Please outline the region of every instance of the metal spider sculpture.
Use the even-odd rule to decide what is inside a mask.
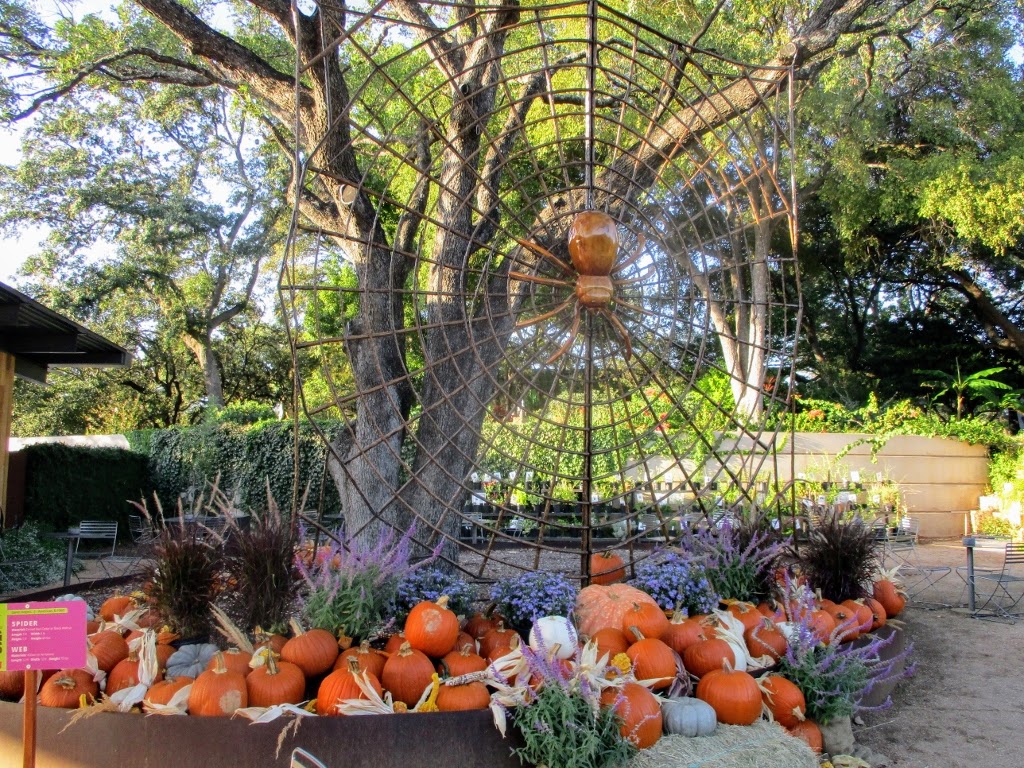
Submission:
[[[642,282],[651,273],[653,266],[639,276],[629,279],[614,277],[637,261],[643,251],[645,240],[641,234],[633,253],[617,265],[619,236],[615,220],[607,214],[599,211],[585,211],[575,215],[568,233],[568,248],[572,264],[568,264],[540,245],[517,238],[519,244],[546,259],[569,276],[563,279],[532,275],[516,271],[508,272],[513,279],[544,285],[574,289],[567,299],[550,311],[517,323],[517,328],[530,327],[551,318],[573,305],[573,320],[567,341],[545,361],[549,365],[566,353],[572,346],[579,332],[582,312],[586,310],[603,316],[622,338],[626,360],[632,356],[632,346],[627,329],[614,313],[612,304],[622,306],[647,314],[645,310],[616,297],[616,287]]]

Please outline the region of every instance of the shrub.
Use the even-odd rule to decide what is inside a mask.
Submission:
[[[12,564],[0,570],[0,592],[7,592],[39,586],[62,579],[66,562],[66,545],[52,540],[47,540],[40,531],[38,524],[31,520],[19,527],[5,530],[2,539],[4,560],[19,561],[17,565]]]
[[[555,615],[567,616],[574,607],[578,590],[577,586],[560,573],[535,571],[525,573],[513,578],[496,582],[491,589],[491,599],[495,602],[498,613],[507,619],[512,626],[518,629],[527,627],[536,619],[544,616]]]

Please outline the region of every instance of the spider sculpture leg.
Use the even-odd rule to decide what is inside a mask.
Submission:
[[[572,346],[578,334],[581,322],[581,317],[582,307],[577,301],[574,308],[574,317],[568,338],[562,346],[545,361],[545,365],[550,365],[567,352]]]
[[[517,243],[521,246],[547,259],[557,266],[565,273],[571,275],[575,274],[573,267],[556,256],[549,250],[537,244],[528,241],[515,238]]]
[[[625,348],[625,359],[628,360],[632,355],[632,347],[628,331],[623,324],[611,309],[607,308],[601,308],[598,312],[605,317],[621,338]]]
[[[641,233],[633,250],[629,257],[614,268],[613,275],[626,269],[638,260],[642,254],[646,243],[646,239]]]

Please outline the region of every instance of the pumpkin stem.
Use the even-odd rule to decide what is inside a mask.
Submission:
[[[279,674],[279,669],[274,653],[268,653],[266,657],[266,664],[267,670],[266,674],[272,676]]]
[[[289,626],[293,634],[293,636],[297,637],[305,633],[305,632],[298,623],[297,619],[293,617],[289,619]]]
[[[442,608],[447,609],[448,607],[449,599],[450,599],[448,595],[441,595],[435,602],[435,604]]]
[[[637,642],[646,638],[642,633],[637,626],[632,626],[632,624],[629,628],[630,633],[633,634]]]
[[[224,652],[218,651],[214,657],[214,668],[211,670],[218,674],[225,674],[228,670],[225,664]]]
[[[358,674],[361,670],[359,664],[358,658],[354,654],[347,657],[348,667],[350,672],[354,675]]]

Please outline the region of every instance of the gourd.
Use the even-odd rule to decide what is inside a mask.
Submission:
[[[571,622],[568,618],[560,616],[546,616],[537,619],[530,630],[528,644],[533,651],[543,651],[548,658],[566,659],[570,658],[575,654],[578,644],[578,636]]]
[[[303,700],[306,682],[303,673],[296,665],[283,661],[278,661],[271,652],[266,659],[266,664],[251,670],[245,678],[249,706],[268,707],[284,703],[297,704]]]
[[[182,646],[167,659],[166,672],[168,677],[179,677],[183,676],[196,678],[207,669],[209,663],[219,651],[218,646],[210,643],[196,643]]]
[[[662,736],[663,716],[658,698],[646,688],[636,683],[626,682],[621,689],[609,688],[603,692],[600,699],[602,706],[612,707],[614,712],[621,718],[620,732],[623,737],[642,750],[654,745]]]
[[[214,667],[199,674],[192,685],[188,700],[188,712],[194,716],[230,716],[238,709],[248,706],[248,696],[245,676],[228,669],[224,663],[222,654],[217,652]]]
[[[622,557],[610,551],[592,554],[590,560],[591,584],[607,586],[623,580],[626,576],[625,563]]]
[[[582,589],[577,597],[576,604],[576,617],[578,630],[584,635],[592,636],[600,629],[610,627],[622,630],[625,613],[636,603],[647,604],[657,607],[657,603],[651,596],[636,588],[625,584],[614,584],[606,586],[592,584]]]
[[[750,725],[760,717],[762,709],[761,692],[755,679],[749,673],[733,670],[727,666],[726,668],[709,672],[701,678],[696,690],[696,696],[712,706],[720,723],[733,725]]]
[[[414,648],[433,658],[441,658],[454,648],[459,632],[459,624],[457,616],[447,608],[448,596],[442,596],[436,602],[426,601],[419,603],[411,609],[405,623],[404,630],[407,642]]]
[[[81,698],[84,694],[87,704],[94,703],[99,694],[99,688],[91,673],[83,669],[66,669],[58,672],[48,679],[41,687],[39,693],[39,702],[42,706],[73,709],[79,707]]]
[[[711,735],[717,729],[717,717],[714,709],[704,701],[694,698],[684,697],[682,698],[670,698],[662,703],[663,722],[664,732],[669,734],[696,737]]]

